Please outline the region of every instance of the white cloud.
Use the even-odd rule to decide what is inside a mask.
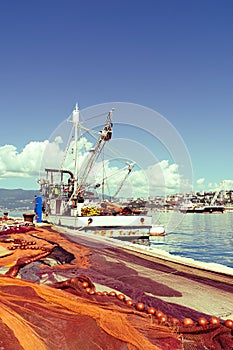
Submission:
[[[107,178],[105,187],[108,195],[114,195],[117,191],[123,182],[122,188],[119,192],[118,196],[125,197],[144,197],[160,195],[165,195],[165,194],[179,191],[181,185],[180,178],[176,164],[170,164],[166,159],[144,169],[140,169],[135,166],[127,178],[126,176],[128,169],[125,164],[124,169],[116,167],[117,166],[111,167],[108,162],[104,164],[104,170]],[[99,163],[92,173],[92,177],[96,179],[91,181],[98,183],[101,183],[102,163]]]
[[[233,189],[233,180],[227,179],[229,180],[225,179],[227,180],[223,180],[220,184],[224,190],[228,190]]]
[[[46,167],[53,168],[59,168],[63,160],[66,153],[64,149],[63,141],[61,137],[57,137],[53,142],[46,141],[40,142],[29,142],[20,153],[14,145],[8,145],[0,146],[0,187],[7,187],[7,181],[15,184],[13,188],[18,188],[18,183],[22,185],[23,181],[31,179],[31,183],[35,182],[35,186],[41,170]],[[131,173],[127,178],[121,190],[118,195],[123,196],[138,197],[169,194],[170,193],[183,192],[182,187],[182,179],[180,175],[178,166],[174,163],[170,164],[168,160],[163,160],[154,164],[150,165],[145,169],[141,169],[136,165]],[[108,187],[110,196],[116,192],[120,183],[122,182],[127,172],[127,167],[124,162],[124,171],[115,164],[105,163],[104,171],[109,180]],[[212,191],[222,189],[233,189],[233,180],[224,180],[221,182],[212,182],[208,183],[204,177],[196,181],[199,190]],[[81,144],[80,151],[82,150],[80,161],[85,163],[92,147],[92,143],[83,138]],[[92,183],[100,183],[103,172],[102,162],[100,160],[92,173]],[[70,167],[73,162],[74,156],[74,152],[68,152],[67,161],[64,166],[66,169],[70,169]]]
[[[13,178],[23,178],[21,177],[27,178],[32,177],[38,174],[39,170],[39,166],[41,163],[41,158],[45,148],[48,142],[44,141],[45,142],[31,142],[25,146],[21,152],[18,152],[16,147],[12,145],[5,145],[0,147],[0,179]]]
[[[198,187],[197,190],[210,191],[227,190],[229,190],[233,188],[233,180],[223,180],[219,182],[211,182],[207,183],[205,178],[201,178],[196,181]]]
[[[203,185],[205,181],[205,178],[201,178],[196,181],[197,185]]]

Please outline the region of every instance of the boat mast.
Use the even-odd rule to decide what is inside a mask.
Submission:
[[[77,102],[74,110],[72,114],[72,119],[74,126],[74,140],[75,144],[74,151],[74,189],[73,193],[76,193],[78,184],[78,136],[79,118],[79,113],[78,104]]]

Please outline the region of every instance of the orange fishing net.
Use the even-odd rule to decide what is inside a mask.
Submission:
[[[150,296],[144,292],[157,288],[158,292],[164,295],[173,292],[171,288],[149,280],[136,278],[128,264],[137,262],[137,257],[115,248],[110,249],[93,245],[88,247],[84,244],[72,242],[65,236],[49,228],[35,228],[31,227],[23,232],[2,232],[0,239],[0,294],[1,298],[0,307],[0,347],[5,350],[22,350],[44,349],[81,350],[109,349],[134,350],[139,349],[146,350],[155,349],[170,350],[183,349],[187,350],[210,349],[221,349],[230,350],[233,346],[231,328],[221,323],[200,325],[192,324],[184,326],[179,320],[189,315],[193,319],[206,316],[193,310],[168,303]],[[107,291],[98,291],[97,286],[106,286]],[[115,260],[120,255],[125,264]],[[144,261],[146,267],[150,262]],[[162,310],[160,316],[157,310]],[[156,310],[151,306],[156,305]]]
[[[27,350],[38,349],[89,349],[146,349],[151,350],[161,349],[161,346],[156,346],[160,338],[162,343],[167,341],[173,345],[167,349],[179,349],[179,342],[177,338],[169,329],[153,324],[150,319],[132,309],[130,310],[124,306],[120,307],[112,303],[106,303],[70,295],[63,291],[44,286],[33,284],[20,280],[4,277],[0,277],[0,288],[1,302],[0,311],[2,323],[0,324],[1,330],[1,342],[5,349],[23,349]],[[156,339],[148,340],[153,337]]]

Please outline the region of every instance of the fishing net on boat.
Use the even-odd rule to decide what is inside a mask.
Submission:
[[[170,272],[169,267],[146,260],[118,248],[99,246],[88,246],[80,238],[80,244],[69,241],[65,236],[49,228],[37,228],[30,227],[0,233],[0,273],[0,293],[1,297],[0,308],[0,346],[6,350],[58,349],[67,350],[118,349],[124,350],[149,349],[175,350],[222,349],[229,350],[233,347],[231,319],[227,325],[222,321],[210,322],[207,315],[180,305],[163,301],[159,296],[180,295],[172,287],[142,276],[135,272],[134,266],[140,266],[144,269],[155,268],[161,273]],[[231,286],[223,283],[221,287],[232,292]],[[201,318],[208,320],[200,326],[197,321]]]

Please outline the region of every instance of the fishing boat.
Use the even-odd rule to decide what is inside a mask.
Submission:
[[[157,225],[152,224],[152,217],[148,215],[143,208],[132,208],[129,206],[122,207],[119,202],[115,202],[114,200],[124,185],[134,166],[134,162],[127,162],[125,166],[121,171],[126,171],[111,196],[106,197],[104,187],[107,181],[107,176],[103,170],[102,174],[104,174],[100,180],[100,164],[105,165],[105,161],[100,162],[99,159],[107,144],[111,143],[113,128],[112,116],[114,109],[107,112],[100,130],[89,130],[80,116],[80,112],[77,103],[75,108],[67,121],[72,124],[71,133],[64,155],[62,163],[59,168],[49,167],[44,167],[44,176],[38,180],[42,199],[37,207],[37,221],[40,221],[40,212],[41,214],[41,221],[50,223],[55,225],[85,232],[91,232],[102,236],[131,241],[136,241],[142,239],[148,239],[152,236],[163,234],[165,231],[163,225]],[[84,155],[80,153],[82,147],[80,144],[84,142],[84,137],[94,136],[95,144]],[[65,162],[66,156],[72,154],[72,162]],[[97,168],[96,166],[97,160],[99,161]],[[54,153],[50,160],[55,157]],[[98,191],[101,192],[99,196]]]

